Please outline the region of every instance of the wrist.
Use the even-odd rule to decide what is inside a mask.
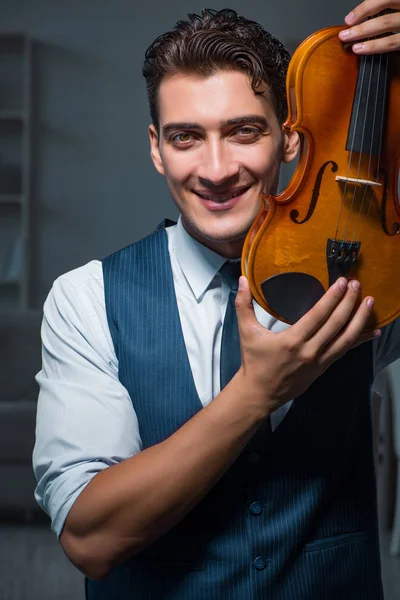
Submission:
[[[229,385],[234,386],[235,392],[235,396],[239,402],[243,403],[247,406],[249,410],[254,411],[254,414],[260,416],[258,418],[262,421],[269,417],[273,410],[273,400],[269,396],[268,391],[262,386],[252,377],[248,375],[242,365],[232,380]]]

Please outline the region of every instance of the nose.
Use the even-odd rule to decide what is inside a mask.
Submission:
[[[221,184],[233,183],[238,177],[239,173],[239,163],[235,161],[229,148],[226,147],[223,140],[212,140],[205,146],[203,156],[197,172],[199,179],[210,186],[221,186]]]

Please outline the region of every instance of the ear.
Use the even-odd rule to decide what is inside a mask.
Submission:
[[[154,124],[151,124],[148,130],[149,134],[151,158],[156,169],[160,174],[165,175],[165,171],[160,152],[159,140],[159,136]]]
[[[283,148],[282,158],[282,162],[289,163],[294,160],[298,153],[300,146],[300,138],[297,132],[293,131],[284,131]]]

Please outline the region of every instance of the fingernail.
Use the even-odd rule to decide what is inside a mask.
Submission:
[[[353,288],[355,291],[359,291],[360,289],[360,284],[357,280],[353,280],[351,283]]]
[[[352,50],[356,52],[362,51],[364,47],[364,44],[356,44],[352,46]]]
[[[351,31],[349,30],[344,30],[339,33],[339,37],[342,39],[345,39],[349,37],[351,33]]]
[[[379,328],[378,330],[374,330],[373,333],[374,337],[379,337],[381,335],[381,331]]]
[[[239,279],[238,286],[239,290],[242,290],[244,286],[244,279],[241,275]]]
[[[348,283],[346,279],[344,278],[340,278],[338,282],[339,288],[342,291],[346,290],[347,288]]]
[[[374,305],[374,300],[373,298],[369,298],[367,301],[367,307],[371,309]]]
[[[353,22],[355,15],[353,11],[351,11],[344,19],[347,24],[349,24]]]

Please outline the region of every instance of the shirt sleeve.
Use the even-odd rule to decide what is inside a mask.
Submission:
[[[384,327],[383,326],[381,336],[373,341],[374,359],[374,374],[376,375],[390,364],[400,358],[400,317]]]
[[[140,451],[141,443],[137,418],[129,394],[118,378],[118,365],[106,319],[102,274],[100,265],[97,278],[68,277],[64,276],[56,280],[45,302],[42,329],[42,369],[36,377],[40,388],[37,411],[36,438],[33,454],[33,467],[37,483],[35,497],[38,503],[51,518],[53,531],[60,536],[68,513],[77,497],[89,482],[99,471],[124,460]]]

